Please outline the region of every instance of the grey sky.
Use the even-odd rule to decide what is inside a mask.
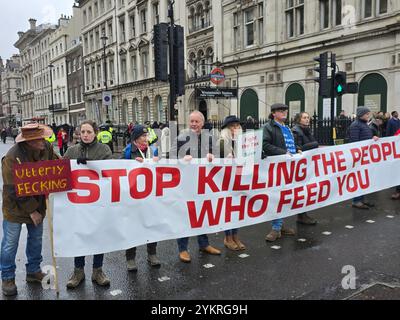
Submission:
[[[18,38],[17,31],[25,31],[29,29],[29,24],[28,19],[33,18],[37,19],[37,24],[46,23],[56,23],[61,14],[72,15],[72,7],[74,3],[74,0],[0,0],[0,19],[1,23],[0,30],[0,55],[4,60],[9,58],[13,54],[19,51],[12,45],[17,41]]]

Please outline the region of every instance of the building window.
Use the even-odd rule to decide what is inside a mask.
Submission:
[[[132,13],[129,18],[130,24],[131,36],[130,34],[131,38],[135,38],[136,36],[136,30],[135,21],[135,17],[134,13]]]
[[[329,15],[330,17],[329,4],[330,0],[320,0],[320,13],[321,25],[321,29],[325,29],[329,28]]]
[[[105,5],[104,0],[100,0],[100,13],[104,13],[105,9]]]
[[[81,56],[78,56],[77,58],[78,66],[78,70],[80,70],[82,65],[81,63],[82,61],[80,60],[82,60]]]
[[[88,87],[91,83],[90,76],[90,69],[88,68],[86,68],[86,84]]]
[[[137,79],[137,59],[135,55],[133,56],[131,56],[131,63],[132,73],[133,81],[136,81]]]
[[[72,62],[72,71],[75,72],[76,70],[76,59],[74,58]]]
[[[87,13],[85,9],[83,12],[83,24],[86,25],[88,23],[87,18]]]
[[[141,24],[141,33],[146,33],[147,31],[147,23],[146,19],[147,14],[146,9],[142,9],[140,12]]]
[[[142,52],[142,66],[143,78],[145,79],[149,76],[148,71],[148,52]]]
[[[127,82],[127,69],[126,58],[124,57],[122,58],[121,59],[121,72],[122,82],[125,83]]]
[[[101,65],[102,64],[97,64],[97,83],[100,84],[101,84],[102,80]]]
[[[98,2],[95,2],[94,5],[94,17],[97,17],[98,15],[98,11],[99,13],[98,8]]]
[[[94,41],[93,34],[90,34],[90,52],[93,52],[94,50]]]
[[[342,0],[333,0],[333,4],[334,8],[333,7],[334,17],[334,25],[337,26],[342,24]]]
[[[263,3],[259,3],[258,6],[258,44],[263,44],[264,42],[264,7]]]
[[[96,79],[95,74],[95,67],[96,66],[92,65],[91,76],[91,80],[92,88],[94,88],[95,80]]]
[[[99,49],[100,47],[101,40],[100,38],[100,34],[98,30],[96,30],[95,37],[95,50]]]
[[[367,18],[372,17],[372,0],[364,0],[364,18]]]
[[[160,3],[157,2],[153,3],[152,8],[153,6],[153,15],[154,23],[152,24],[156,25],[160,23],[159,10],[159,4]]]
[[[109,70],[110,80],[114,80],[115,78],[114,60],[111,59],[109,62]]]
[[[234,40],[233,42],[234,48],[232,49],[239,49],[240,47],[240,28],[239,17],[239,13],[234,13],[233,16],[233,36]]]
[[[252,46],[254,43],[254,10],[252,9],[248,9],[250,10],[245,11],[244,15],[245,19],[245,45],[248,46]]]
[[[289,38],[300,35],[304,34],[304,0],[287,0],[287,7],[285,12],[286,14],[286,19],[287,37]]]
[[[126,41],[125,24],[125,17],[123,16],[119,18],[120,35],[120,42],[122,42],[122,43]]]
[[[379,2],[379,8],[378,10],[379,14],[384,14],[388,12],[388,0],[378,0]]]
[[[110,43],[114,42],[113,41],[113,27],[112,22],[111,20],[108,24],[108,36],[107,34],[109,42]]]

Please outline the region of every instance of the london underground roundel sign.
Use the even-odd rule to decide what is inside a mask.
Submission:
[[[225,75],[222,69],[218,68],[216,68],[212,70],[210,74],[210,81],[215,84],[218,85],[224,81],[225,79]]]

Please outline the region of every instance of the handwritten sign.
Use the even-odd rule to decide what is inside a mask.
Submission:
[[[47,195],[52,193],[68,191],[72,189],[71,182],[71,171],[70,160],[51,160],[47,161],[32,162],[19,164],[14,165],[14,177],[15,189],[17,197],[21,197],[39,195]]]

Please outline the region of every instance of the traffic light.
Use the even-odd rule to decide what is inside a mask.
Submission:
[[[175,84],[175,91],[176,95],[181,96],[185,94],[185,73],[184,40],[184,28],[179,25],[174,25],[174,62]]]
[[[154,26],[154,42],[155,64],[155,76],[156,80],[167,82],[168,80],[168,53],[169,49],[168,38],[168,33],[169,27],[167,23],[161,23]]]
[[[319,77],[314,80],[319,83],[319,95],[323,97],[329,97],[330,89],[328,77],[328,52],[327,52],[320,54],[320,56],[313,59],[318,62],[319,62],[319,66],[313,70],[319,73]]]
[[[334,84],[335,91],[335,95],[337,96],[341,96],[347,93],[347,73],[345,72],[340,71],[335,74],[335,86]]]

